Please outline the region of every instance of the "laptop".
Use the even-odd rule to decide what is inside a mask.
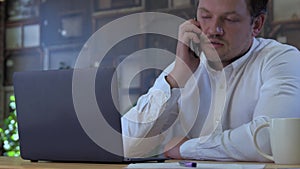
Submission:
[[[123,163],[153,161],[164,162],[165,158],[156,157],[144,158],[132,158],[124,157],[121,130],[121,116],[118,110],[115,97],[112,95],[117,95],[117,85],[111,85],[114,80],[113,75],[116,69],[107,67],[105,68],[98,68],[95,72],[94,68],[71,70],[57,70],[16,72],[13,77],[13,83],[16,100],[17,117],[21,158],[37,162],[38,161],[85,162],[108,163]],[[95,98],[104,121],[100,122],[88,116],[99,110],[83,107],[89,105],[90,101],[85,100],[85,95],[89,97]],[[94,75],[95,73],[93,85],[95,86],[94,95],[89,93],[91,87],[84,89],[86,78]],[[75,71],[77,80],[83,82],[74,86]],[[108,144],[108,147],[101,144],[102,139],[104,144]],[[84,100],[76,101],[76,97]],[[91,119],[91,123],[88,122],[87,119]],[[109,150],[113,146],[113,151]],[[111,126],[109,130],[107,126]],[[97,138],[94,138],[95,134]]]

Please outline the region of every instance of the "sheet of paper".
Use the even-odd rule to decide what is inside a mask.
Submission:
[[[206,169],[264,169],[265,165],[261,164],[217,164],[197,163],[197,167],[195,168]],[[126,167],[129,169],[131,168],[140,169],[159,169],[164,168],[175,169],[179,169],[183,168],[187,169],[188,168],[193,168],[191,167],[184,167],[179,165],[179,163],[139,163],[135,164],[130,164]]]

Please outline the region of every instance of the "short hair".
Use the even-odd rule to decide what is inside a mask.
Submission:
[[[267,12],[268,0],[246,0],[249,10],[250,14],[252,18],[255,18],[262,14],[266,14]]]
[[[267,12],[268,0],[246,0],[246,1],[251,18],[253,19],[257,17],[262,14],[266,14]],[[197,8],[200,0],[196,0],[196,10]]]

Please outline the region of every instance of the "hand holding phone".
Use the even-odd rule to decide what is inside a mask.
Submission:
[[[191,50],[196,54],[194,56],[197,58],[199,58],[202,51],[200,45],[200,43],[196,43],[192,41],[191,42],[190,46]]]
[[[191,50],[195,53],[195,57],[199,58],[202,51],[200,45],[200,43],[195,43],[192,39],[190,45]],[[201,35],[196,33],[199,39],[201,38]],[[197,19],[195,16],[194,20],[197,21]],[[201,29],[200,25],[199,28],[200,29]]]

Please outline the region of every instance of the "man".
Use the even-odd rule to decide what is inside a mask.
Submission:
[[[300,70],[300,54],[298,50],[291,46],[281,44],[273,40],[258,38],[254,38],[261,32],[266,16],[267,0],[200,0],[197,12],[197,18],[187,21],[180,26],[179,30],[175,64],[168,67],[160,76],[147,94],[139,98],[137,105],[130,110],[122,119],[122,129],[125,136],[125,150],[128,156],[141,156],[155,154],[152,152],[164,153],[166,157],[177,159],[188,159],[234,161],[268,161],[258,154],[253,144],[253,134],[256,128],[272,118],[285,117],[300,117]],[[259,140],[260,148],[271,153],[268,132],[264,131]],[[195,53],[190,48],[190,44],[194,46]],[[196,53],[201,53],[199,58]]]

